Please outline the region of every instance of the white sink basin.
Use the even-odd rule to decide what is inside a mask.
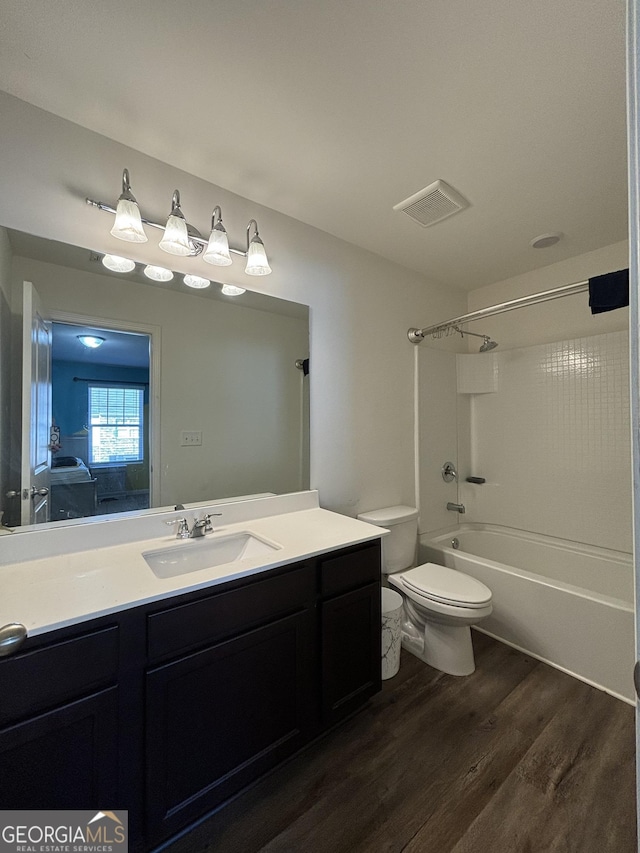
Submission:
[[[275,543],[271,543],[245,531],[214,538],[205,537],[187,540],[182,544],[143,553],[144,559],[158,578],[168,578],[243,560],[269,555],[281,547]]]

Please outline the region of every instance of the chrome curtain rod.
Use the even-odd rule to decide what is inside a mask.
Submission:
[[[410,328],[407,333],[409,340],[417,345],[429,335],[438,333],[457,325],[489,317],[520,308],[583,292],[588,289],[589,281],[587,280],[526,296],[491,306],[430,326],[421,329],[417,328]]]

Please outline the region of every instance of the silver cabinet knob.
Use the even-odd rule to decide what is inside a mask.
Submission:
[[[5,657],[14,653],[20,648],[27,637],[27,629],[23,624],[17,623],[10,623],[0,627],[0,657]]]

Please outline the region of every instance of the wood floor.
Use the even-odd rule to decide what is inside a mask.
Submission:
[[[634,712],[630,706],[478,633],[474,633],[477,672],[463,679],[440,674],[404,652],[400,672],[363,711],[265,779],[169,848],[170,853],[401,853],[542,853],[548,851],[584,853],[633,853],[637,850],[635,825]]]

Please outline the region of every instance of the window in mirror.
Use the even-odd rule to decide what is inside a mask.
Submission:
[[[95,386],[90,385],[88,389],[89,397],[88,405],[89,415],[89,461],[91,465],[116,462],[143,462],[143,389],[110,385]]]

